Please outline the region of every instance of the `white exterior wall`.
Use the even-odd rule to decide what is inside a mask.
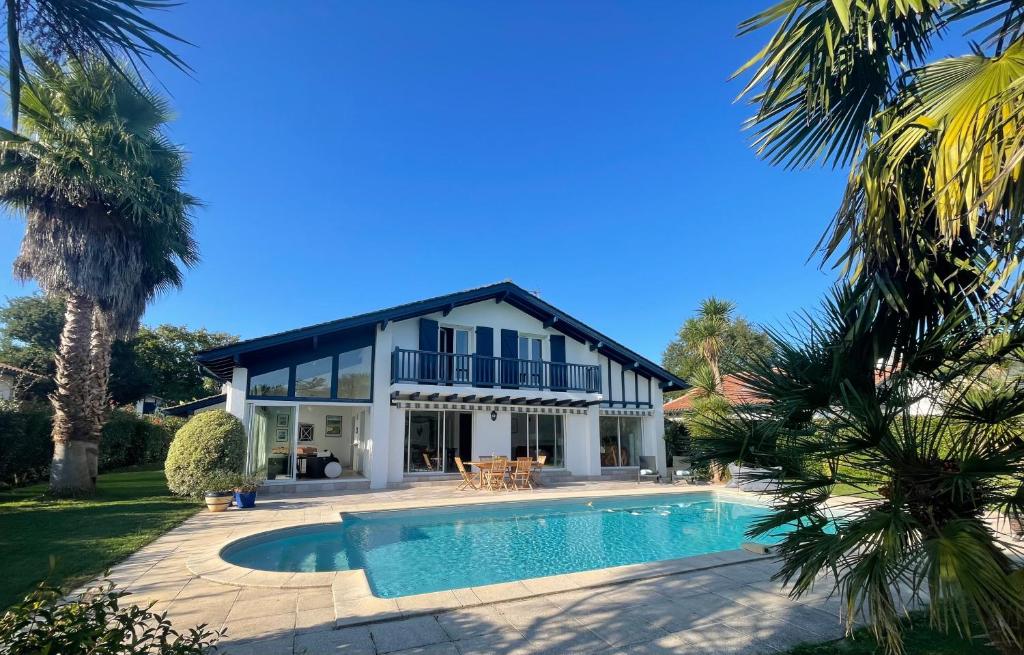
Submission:
[[[369,479],[371,488],[378,489],[407,480],[405,472],[405,419],[407,410],[392,405],[392,392],[400,391],[404,395],[419,390],[425,398],[431,394],[513,395],[528,398],[549,398],[553,396],[596,403],[609,398],[619,407],[624,398],[628,402],[652,402],[654,415],[643,418],[643,453],[656,455],[659,470],[665,471],[661,395],[657,380],[652,380],[650,393],[645,378],[640,376],[638,389],[633,383],[635,372],[627,368],[624,385],[621,365],[569,336],[565,337],[566,363],[599,365],[603,394],[526,389],[477,388],[466,385],[438,386],[391,383],[392,353],[396,347],[419,350],[419,317],[375,327],[372,400],[357,448],[363,475]],[[550,335],[561,334],[556,325],[545,329],[543,322],[507,304],[487,300],[455,308],[446,316],[440,311],[423,316],[443,326],[466,328],[470,333],[470,354],[477,351],[475,327],[482,326],[493,328],[492,351],[497,358],[501,356],[501,329],[515,329],[519,334],[545,337],[542,359],[550,361]],[[601,476],[599,424],[600,407],[593,403],[584,414],[563,414],[566,470],[574,476]],[[472,458],[494,455],[511,456],[511,411],[499,411],[492,421],[489,408],[472,411]],[[245,411],[248,370],[239,366],[234,371],[231,383],[225,384],[226,410],[242,419]],[[611,369],[611,387],[609,391],[609,365]]]
[[[392,326],[388,325],[381,329],[375,329],[376,338],[375,353],[373,364],[373,387],[372,391],[373,405],[370,415],[370,426],[364,437],[364,457],[363,475],[370,479],[371,488],[378,489],[386,487],[391,476],[391,456],[395,427],[393,417],[395,410],[390,405],[391,352],[393,335]],[[397,450],[402,451],[403,441],[398,441]]]
[[[233,371],[231,382],[222,386],[226,395],[225,410],[229,413],[235,416],[240,420],[244,420],[245,405],[246,401],[248,374],[247,368],[241,367],[236,367]]]

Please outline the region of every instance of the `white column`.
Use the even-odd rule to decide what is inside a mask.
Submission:
[[[658,386],[652,384],[652,396],[651,400],[654,411],[652,431],[654,438],[653,446],[658,470],[663,476],[667,476],[668,467],[668,463],[666,459],[666,448],[664,440],[665,433],[664,426],[663,393]]]
[[[233,371],[231,382],[223,385],[226,395],[226,403],[225,407],[227,412],[235,416],[240,420],[244,420],[247,381],[248,377],[247,369],[243,367],[235,367]]]
[[[364,463],[364,472],[369,476],[371,488],[376,489],[386,488],[389,480],[390,425],[391,421],[390,391],[392,336],[390,324],[382,331],[375,327],[376,341],[373,368],[373,404],[368,435],[363,435],[366,441],[368,462]]]
[[[600,409],[599,405],[590,405],[586,416],[588,429],[587,431],[589,448],[587,470],[586,475],[597,477],[601,476],[600,449]]]

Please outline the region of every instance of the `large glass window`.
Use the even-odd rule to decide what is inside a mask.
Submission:
[[[249,377],[249,396],[288,396],[289,373],[291,373],[287,367]]]
[[[311,361],[296,366],[295,396],[300,397],[308,397],[329,398],[331,391],[331,380],[333,361],[333,356]]]
[[[606,467],[625,466],[637,466],[641,455],[642,441],[642,426],[641,419],[637,417],[600,417],[599,424],[601,447],[601,465]]]
[[[371,399],[371,388],[372,348],[368,346],[359,349],[339,354],[338,379],[338,399]]]
[[[249,473],[265,475],[268,480],[292,479],[293,451],[295,416],[295,407],[275,407],[250,405],[249,426],[249,436],[247,464]]]
[[[472,414],[468,412],[446,411],[406,411],[405,471],[413,473],[440,473],[456,471],[455,457],[459,457],[468,462],[472,453]]]
[[[564,419],[563,415],[531,414],[516,412],[511,415],[511,444],[513,457],[529,457],[535,460],[539,454],[546,456],[545,466],[564,468]]]

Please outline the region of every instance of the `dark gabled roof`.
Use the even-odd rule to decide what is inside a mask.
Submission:
[[[202,398],[170,407],[161,409],[162,414],[173,416],[188,416],[200,409],[226,402],[226,394],[223,393]]]
[[[665,390],[681,390],[689,387],[684,381],[656,364],[556,308],[510,281],[494,284],[458,292],[253,339],[238,342],[198,353],[196,359],[207,373],[220,380],[230,380],[232,371],[243,354],[355,328],[385,324],[492,299],[507,303],[537,318],[566,335],[595,346],[599,352],[622,364],[633,366],[650,376],[663,380]]]
[[[13,365],[2,362],[0,362],[0,372],[7,372],[16,375],[23,375],[39,379],[46,379],[47,376],[36,373]]]

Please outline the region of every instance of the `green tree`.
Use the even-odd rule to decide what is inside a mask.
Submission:
[[[31,82],[21,95],[22,119],[28,138],[3,130],[0,200],[9,207],[27,213],[27,227],[15,268],[18,277],[35,279],[48,295],[60,295],[67,302],[64,323],[55,363],[54,422],[54,461],[51,471],[51,489],[64,494],[93,490],[98,460],[98,435],[105,402],[111,340],[133,333],[150,297],[164,286],[181,284],[179,264],[192,265],[197,259],[189,215],[196,201],[181,190],[185,154],[167,140],[162,131],[170,117],[166,101],[106,62],[94,59],[71,62],[65,67],[36,56]]]
[[[131,342],[140,368],[145,371],[153,383],[152,392],[171,403],[184,402],[218,392],[219,387],[211,380],[200,374],[193,357],[197,352],[233,343],[238,340],[238,336],[220,332],[212,332],[205,329],[191,330],[186,327],[165,324],[154,328],[142,327]]]
[[[82,59],[90,55],[101,57],[116,70],[125,72],[125,79],[133,82],[137,80],[126,71],[148,65],[148,58],[154,55],[185,71],[190,69],[163,41],[186,42],[145,18],[141,10],[166,10],[178,3],[166,0],[5,0],[6,35],[9,92],[12,116],[12,129],[17,132],[21,105],[21,88],[29,72],[25,64],[28,54],[25,49],[27,44],[57,60],[69,58]]]
[[[112,401],[118,405],[131,404],[148,394],[155,394],[170,403],[184,402],[218,392],[214,382],[200,375],[192,357],[195,352],[235,342],[238,336],[202,329],[192,330],[185,326],[162,325],[155,328],[142,326],[133,338],[115,341],[113,345],[109,390]],[[8,304],[0,309],[0,360],[51,377],[54,372],[54,359],[63,326],[65,306],[63,299],[37,295],[8,299]],[[47,385],[32,388],[43,398],[52,388],[52,379]]]
[[[718,332],[716,351],[720,376],[728,375],[742,370],[742,361],[749,356],[765,355],[771,352],[771,343],[766,334],[749,323],[745,318],[733,316],[732,303],[727,304],[728,309],[723,320],[710,313],[721,301],[711,298],[702,303],[697,315],[686,320],[678,332],[676,337],[665,349],[661,360],[666,369],[693,384],[693,379],[707,363],[700,344],[701,335],[706,335],[709,327]]]

